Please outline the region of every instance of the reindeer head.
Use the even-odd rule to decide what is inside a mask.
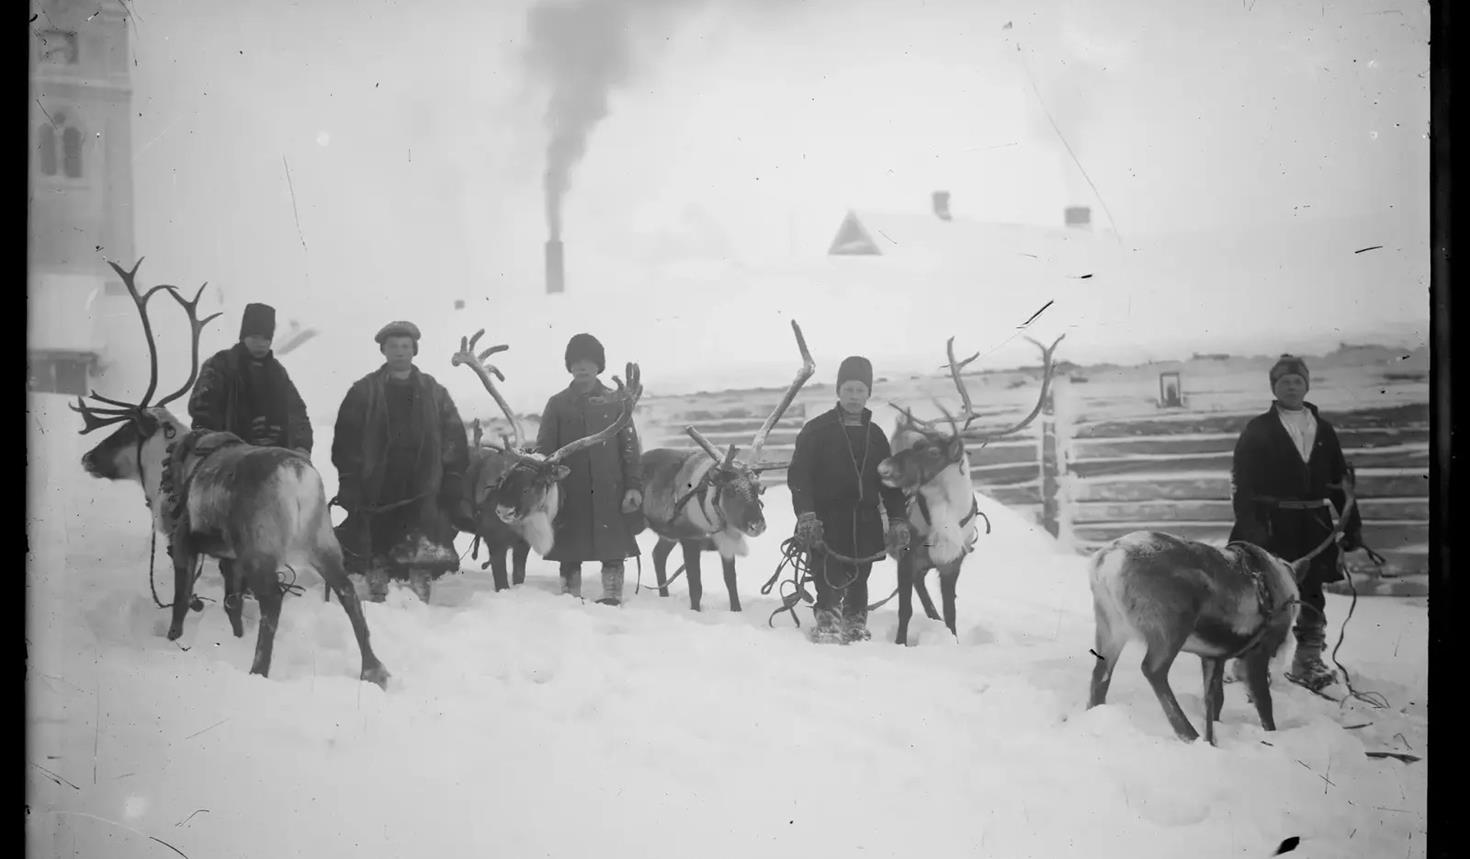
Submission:
[[[975,410],[961,373],[962,369],[979,357],[979,352],[962,361],[956,361],[953,337],[947,343],[948,368],[962,401],[963,424],[943,406],[938,406],[950,431],[945,431],[939,421],[926,421],[916,418],[910,410],[894,405],[901,415],[890,441],[892,455],[879,464],[878,474],[885,484],[911,494],[952,468],[968,481],[967,443],[978,443],[982,446],[990,441],[1016,432],[1028,426],[1039,414],[1046,397],[1053,371],[1052,353],[1063,337],[1058,337],[1049,348],[1031,340],[1043,353],[1043,379],[1039,397],[1030,414],[1014,425],[997,431],[980,432],[969,427],[980,415]]]
[[[781,399],[758,430],[744,459],[737,458],[738,447],[732,443],[724,455],[692,425],[684,430],[711,458],[712,464],[702,479],[709,482],[711,491],[705,497],[711,501],[727,525],[749,536],[760,536],[766,528],[762,498],[765,488],[760,476],[763,471],[783,468],[790,463],[762,462],[762,454],[770,432],[785,413],[801,388],[815,372],[815,365],[799,325],[794,319],[792,326],[803,363]]]
[[[81,465],[92,476],[112,480],[137,479],[150,494],[155,487],[150,486],[142,469],[144,463],[154,464],[162,461],[166,446],[177,436],[187,431],[186,427],[164,407],[192,388],[199,371],[199,341],[203,327],[220,314],[198,319],[197,309],[204,284],[192,300],[184,300],[173,285],[157,285],[140,296],[134,277],[141,264],[140,258],[131,271],[124,271],[115,263],[109,263],[122,279],[140,316],[150,355],[150,379],[143,397],[136,403],[105,398],[92,391],[91,399],[106,405],[89,407],[81,398],[71,408],[84,418],[83,435],[116,423],[123,425],[82,456]],[[149,404],[159,381],[157,348],[146,303],[158,290],[165,290],[186,310],[191,328],[191,372],[182,387],[155,403]]]
[[[606,442],[631,423],[635,406],[642,393],[641,376],[638,364],[630,363],[626,365],[628,384],[614,375],[616,389],[606,400],[621,403],[619,418],[600,432],[571,442],[548,456],[537,453],[527,453],[508,444],[498,449],[515,460],[489,496],[497,515],[506,524],[513,524],[538,512],[547,512],[554,518],[559,499],[558,484],[571,472],[562,462],[573,454]]]

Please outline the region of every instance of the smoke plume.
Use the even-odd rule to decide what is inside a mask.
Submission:
[[[568,2],[541,2],[528,12],[529,48],[527,58],[530,69],[549,83],[551,91],[546,116],[548,139],[544,180],[547,223],[551,240],[560,240],[562,201],[571,184],[571,172],[586,153],[591,132],[609,114],[609,97],[614,90],[628,83],[639,60],[640,39],[668,26],[668,13],[676,8],[691,9],[702,5],[702,0],[572,0]]]

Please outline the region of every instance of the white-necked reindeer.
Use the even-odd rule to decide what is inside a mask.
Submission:
[[[660,597],[668,597],[666,562],[675,545],[682,546],[691,608],[699,612],[702,595],[700,556],[703,551],[717,551],[721,558],[731,611],[742,611],[736,581],[735,558],[748,555],[747,536],[758,537],[767,529],[763,512],[761,471],[783,468],[786,463],[762,463],[762,453],[770,432],[788,408],[801,388],[816,370],[799,325],[793,319],[792,324],[803,363],[791,385],[756,434],[745,457],[737,457],[737,446],[732,444],[724,455],[693,425],[684,430],[699,445],[698,449],[653,449],[642,454],[643,512],[649,526],[660,538],[652,553]]]
[[[1179,651],[1194,653],[1201,658],[1204,690],[1206,740],[1214,745],[1214,728],[1223,704],[1223,679],[1226,660],[1237,659],[1244,665],[1249,693],[1265,731],[1275,731],[1268,672],[1269,664],[1288,638],[1300,606],[1299,582],[1311,561],[1339,538],[1355,501],[1354,477],[1350,468],[1343,481],[1345,503],[1333,532],[1307,556],[1289,562],[1251,543],[1237,542],[1220,548],[1158,532],[1136,530],[1097,550],[1088,566],[1096,620],[1096,649],[1088,709],[1104,703],[1118,657],[1130,640],[1142,640],[1147,648],[1141,668],[1179,739],[1190,742],[1199,736],[1182,711],[1168,682],[1168,674]]]
[[[362,657],[361,678],[385,687],[390,674],[371,650],[366,621],[343,564],[341,549],[333,533],[321,477],[307,457],[288,449],[250,446],[231,433],[190,430],[164,407],[190,390],[199,372],[199,344],[201,329],[219,313],[201,320],[197,317],[198,292],[192,301],[184,300],[173,286],[159,285],[140,296],[134,280],[142,259],[129,272],[110,262],[123,281],[140,315],[150,354],[150,381],[140,402],[131,403],[90,395],[105,406],[90,407],[80,398],[72,408],[84,416],[83,434],[114,424],[122,425],[82,457],[82,467],[95,478],[136,481],[142,486],[157,532],[165,536],[174,568],[175,586],[168,640],[180,638],[192,594],[194,570],[200,555],[234,560],[233,575],[225,576],[225,609],[236,637],[243,637],[241,594],[247,581],[262,610],[251,674],[268,675],[283,595],[276,573],[285,566],[298,565],[315,569],[337,595],[351,623]],[[158,354],[147,310],[147,301],[159,290],[165,290],[186,309],[192,331],[191,373],[182,388],[152,404],[158,381]]]
[[[503,345],[491,347],[476,355],[476,345],[485,332],[483,328],[468,338],[461,338],[461,347],[451,360],[453,366],[465,365],[473,370],[509,422],[511,434],[503,438],[504,448],[482,446],[479,421],[475,421],[475,434],[470,447],[466,480],[470,503],[470,521],[457,522],[455,526],[483,541],[488,551],[495,589],[499,591],[524,582],[526,563],[531,547],[527,534],[533,530],[532,521],[539,522],[538,517],[527,517],[508,524],[498,515],[493,500],[494,492],[518,459],[507,451],[523,449],[525,436],[519,421],[495,384],[497,378],[503,382],[505,377],[497,367],[485,364],[485,359],[510,347]],[[511,566],[507,569],[506,552],[511,554]],[[549,551],[550,543],[537,551]]]
[[[615,390],[606,397],[606,402],[620,404],[619,416],[604,429],[568,443],[549,455],[525,452],[509,440],[502,446],[486,445],[508,456],[511,462],[493,487],[488,487],[485,503],[499,518],[527,540],[536,552],[544,557],[553,547],[555,538],[554,523],[561,507],[560,482],[571,472],[562,462],[574,453],[599,445],[613,438],[632,421],[634,410],[643,392],[639,365],[629,362],[626,366],[627,384],[614,375]],[[502,405],[503,410],[509,411],[508,405]]]
[[[931,568],[939,571],[944,623],[956,635],[956,583],[965,559],[976,546],[980,514],[970,473],[966,444],[983,444],[1019,431],[1033,422],[1044,404],[1054,370],[1053,355],[1061,336],[1049,348],[1031,340],[1043,352],[1043,374],[1040,395],[1030,414],[1012,426],[993,431],[972,430],[970,424],[978,418],[960,371],[978,357],[978,353],[957,363],[951,337],[947,343],[948,367],[962,401],[962,425],[942,407],[950,430],[946,432],[939,421],[921,421],[908,410],[895,405],[902,416],[891,437],[892,456],[879,464],[878,473],[885,484],[902,490],[908,501],[909,522],[913,531],[910,546],[898,556],[899,623],[896,638],[897,644],[907,644],[907,631],[912,612],[912,592],[916,588],[928,618],[940,620],[923,579]]]

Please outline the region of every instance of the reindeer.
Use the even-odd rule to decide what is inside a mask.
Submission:
[[[483,446],[480,422],[475,420],[473,442],[470,448],[466,482],[470,497],[470,521],[457,522],[457,527],[484,542],[487,548],[495,589],[499,591],[524,582],[526,563],[531,547],[525,535],[528,520],[519,520],[513,524],[502,521],[490,499],[506,474],[518,460],[509,451],[524,448],[524,433],[514,413],[495,384],[496,377],[503,382],[505,377],[498,368],[484,363],[485,359],[510,347],[503,345],[493,346],[476,356],[474,349],[485,332],[483,328],[469,338],[461,337],[461,349],[454,354],[451,363],[455,366],[465,365],[472,369],[505,415],[511,429],[511,436],[503,437],[504,449]],[[506,556],[508,550],[512,556],[512,576],[508,582]]]
[[[947,433],[934,421],[919,420],[907,409],[894,405],[901,415],[890,441],[893,455],[879,464],[878,473],[885,484],[902,490],[907,498],[912,537],[910,545],[898,555],[899,623],[895,642],[905,646],[912,609],[912,592],[916,587],[927,617],[940,620],[923,580],[929,569],[938,569],[943,603],[943,619],[951,634],[956,634],[956,584],[964,561],[978,540],[977,519],[982,518],[971,481],[967,443],[984,443],[1019,431],[1033,422],[1045,402],[1054,368],[1052,357],[1061,336],[1048,347],[1031,340],[1043,353],[1043,375],[1040,395],[1030,414],[1014,425],[991,433],[972,430],[969,425],[978,417],[960,371],[979,357],[979,353],[956,363],[953,337],[947,343],[948,367],[962,401],[963,426],[941,406],[951,430]]]
[[[627,384],[614,375],[616,390],[607,396],[607,401],[621,403],[620,415],[611,425],[596,433],[570,442],[549,455],[518,448],[508,440],[502,446],[488,445],[493,449],[506,454],[512,462],[486,499],[501,520],[519,533],[539,555],[545,556],[554,547],[554,523],[560,510],[560,481],[570,473],[564,461],[573,454],[606,442],[631,423],[634,410],[643,391],[639,366],[629,362],[626,366]]]
[[[661,448],[644,452],[641,463],[644,487],[643,514],[659,540],[652,553],[660,597],[667,597],[666,561],[676,544],[682,547],[692,611],[699,611],[702,592],[700,557],[702,551],[719,551],[732,612],[742,611],[736,583],[735,557],[748,555],[746,536],[759,537],[766,529],[761,498],[764,490],[760,475],[765,470],[784,468],[786,463],[761,463],[761,456],[770,432],[793,401],[799,390],[814,373],[815,366],[798,323],[792,322],[803,364],[782,398],[755,435],[746,457],[737,459],[737,446],[732,444],[723,456],[699,430],[689,425],[684,431],[699,445],[699,449],[680,450]]]
[[[1097,550],[1088,565],[1096,622],[1096,649],[1088,709],[1104,703],[1116,662],[1129,640],[1142,640],[1147,648],[1141,668],[1176,734],[1187,743],[1199,736],[1183,713],[1168,682],[1168,674],[1179,651],[1199,655],[1203,673],[1206,741],[1215,745],[1214,727],[1222,708],[1225,661],[1235,659],[1244,665],[1249,695],[1265,731],[1275,731],[1268,672],[1270,662],[1285,643],[1300,609],[1299,583],[1312,560],[1340,538],[1355,500],[1355,479],[1350,467],[1341,484],[1331,486],[1344,489],[1345,500],[1338,524],[1323,542],[1301,559],[1289,562],[1253,544],[1238,541],[1220,548],[1154,531],[1134,531]]]
[[[284,448],[252,447],[231,433],[190,430],[164,407],[190,390],[199,372],[199,344],[202,328],[219,314],[200,320],[196,312],[203,285],[192,301],[185,301],[174,286],[158,285],[140,296],[134,280],[142,259],[129,272],[109,263],[122,279],[141,317],[150,357],[150,381],[140,402],[130,403],[90,394],[102,407],[89,406],[80,398],[71,408],[84,418],[83,434],[114,424],[122,425],[82,457],[82,467],[92,476],[109,480],[135,480],[142,486],[156,531],[166,537],[175,572],[175,591],[168,640],[180,638],[193,587],[193,572],[201,555],[234,560],[233,574],[225,576],[225,608],[235,637],[243,637],[241,597],[246,584],[260,602],[261,614],[252,673],[267,676],[284,593],[276,576],[281,566],[302,565],[316,569],[339,598],[353,628],[362,656],[361,678],[385,688],[389,675],[370,647],[368,628],[332,529],[322,479],[307,457]],[[192,337],[191,373],[182,388],[151,404],[159,380],[157,348],[147,310],[147,301],[159,290],[165,290],[186,309]]]

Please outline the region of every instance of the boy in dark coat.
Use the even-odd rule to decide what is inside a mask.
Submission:
[[[1349,468],[1332,424],[1321,418],[1315,405],[1304,401],[1311,377],[1303,360],[1284,354],[1268,372],[1275,399],[1270,410],[1250,420],[1235,446],[1232,469],[1232,498],[1236,521],[1229,540],[1254,543],[1289,561],[1304,556],[1331,533],[1334,525],[1328,502],[1340,513],[1345,503],[1344,491],[1327,486],[1342,481]],[[1302,606],[1294,631],[1298,647],[1287,679],[1316,691],[1333,683],[1336,675],[1321,659],[1326,639],[1324,583],[1341,580],[1338,546],[1331,546],[1312,561],[1300,584]],[[1355,505],[1349,516],[1340,546],[1344,552],[1361,547],[1361,518]]]
[[[242,318],[239,341],[232,347],[218,352],[203,363],[187,406],[193,428],[233,433],[252,445],[286,447],[310,455],[313,442],[312,428],[303,401],[285,369],[271,351],[275,325],[275,309],[266,304],[252,303],[246,306]]]
[[[340,476],[337,502],[350,514],[336,530],[350,571],[365,573],[371,601],[383,601],[390,579],[405,580],[425,604],[429,601],[431,580],[458,567],[452,516],[461,499],[468,460],[468,435],[451,396],[436,380],[413,365],[421,333],[413,323],[399,321],[387,325],[375,335],[386,363],[351,386],[339,410],[331,456]]]
[[[581,565],[587,561],[601,562],[603,595],[598,604],[619,605],[624,585],[624,559],[640,555],[635,536],[642,502],[641,451],[635,427],[630,423],[612,441],[569,455],[562,463],[570,472],[560,483],[560,508],[554,526],[554,546],[545,559],[559,562],[564,592],[581,597]],[[550,397],[543,412],[536,447],[541,454],[548,456],[568,443],[594,434],[614,424],[622,406],[608,397],[614,392],[597,378],[606,369],[604,346],[589,333],[572,336],[565,351],[565,366],[573,378],[567,389]]]
[[[877,466],[892,454],[889,441],[872,420],[872,412],[865,407],[872,388],[872,368],[868,359],[856,355],[841,362],[837,381],[838,405],[806,423],[798,436],[788,472],[788,484],[797,518],[796,539],[806,552],[817,592],[812,640],[819,643],[847,643],[872,637],[867,629],[867,585],[872,563],[842,564],[813,549],[821,542],[837,553],[855,558],[869,557],[885,550],[885,534],[879,506],[880,500],[888,516],[887,546],[905,547],[910,537],[905,500],[901,490],[882,484]]]

